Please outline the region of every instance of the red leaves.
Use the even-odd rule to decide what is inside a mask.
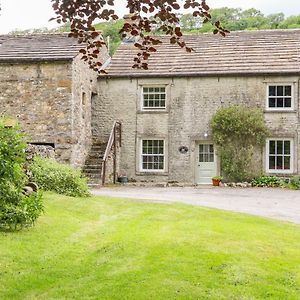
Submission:
[[[211,22],[211,16],[208,11],[209,7],[204,0],[127,0],[127,6],[131,14],[130,20],[126,22],[120,32],[121,36],[125,38],[129,36],[139,38],[139,42],[134,45],[139,49],[139,53],[135,58],[133,68],[149,69],[146,61],[150,58],[151,54],[157,51],[157,47],[161,42],[159,38],[151,37],[148,35],[158,30],[165,34],[170,36],[170,44],[176,44],[190,52],[194,51],[181,40],[182,34],[179,24],[180,20],[177,11],[182,8],[192,10],[193,17],[203,17],[203,22]],[[93,21],[104,20],[106,21],[119,19],[114,10],[110,8],[115,5],[115,0],[51,0],[56,17],[50,19],[60,23],[70,23],[71,32],[68,36],[77,38],[79,43],[86,43],[88,48],[79,50],[83,59],[88,62],[91,68],[99,72],[103,72],[101,69],[102,65],[99,61],[100,49],[105,44],[100,35],[95,29],[93,25]],[[228,31],[223,28],[219,22],[214,22],[215,27],[214,34],[220,33],[223,37]],[[148,14],[144,18],[143,14]]]
[[[183,35],[181,31],[180,27],[176,27],[175,30],[175,34],[179,37],[181,37]]]

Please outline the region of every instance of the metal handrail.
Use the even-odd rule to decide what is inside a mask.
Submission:
[[[115,121],[112,128],[110,135],[105,152],[103,157],[102,174],[102,186],[106,185],[105,184],[106,174],[106,164],[110,153],[113,146],[114,153],[113,162],[114,165],[113,170],[114,174],[113,181],[114,185],[116,182],[116,163],[117,141],[119,144],[119,146],[121,146],[122,136],[122,126],[121,122],[117,121]]]

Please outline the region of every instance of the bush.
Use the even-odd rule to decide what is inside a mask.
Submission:
[[[33,225],[37,219],[43,211],[42,196],[41,191],[36,193],[32,193],[31,195],[27,195],[20,193],[15,194],[16,198],[10,198],[17,200],[17,204],[11,201],[2,202],[0,206],[0,227],[12,230],[16,230],[20,229],[24,227]]]
[[[293,189],[300,189],[300,175],[296,175],[298,176],[293,176],[290,181],[290,185],[289,186]]]
[[[263,187],[277,187],[284,186],[285,184],[284,180],[281,179],[281,178],[274,176],[263,176],[256,178],[251,182],[252,186]]]
[[[6,127],[4,123],[6,121],[1,121],[0,124],[0,227],[2,228],[15,230],[27,226],[33,225],[36,220],[43,211],[42,198],[41,193],[33,193],[27,196],[24,192],[25,185],[28,179],[23,170],[25,159],[25,152],[26,144],[24,135],[20,132],[20,128],[17,126]]]
[[[216,145],[221,161],[221,167],[223,174],[227,180],[234,181],[247,181],[253,178],[258,171],[254,169],[253,157],[255,150],[263,145],[268,134],[268,130],[265,124],[263,114],[260,109],[243,106],[233,106],[219,109],[213,117],[210,123],[210,126],[212,130],[213,140]]]
[[[89,196],[89,193],[86,179],[82,177],[81,171],[75,169],[68,165],[62,164],[50,159],[41,158],[37,156],[34,159],[32,164],[30,168],[32,173],[33,179],[41,188],[48,191],[52,191],[69,196],[78,197]]]

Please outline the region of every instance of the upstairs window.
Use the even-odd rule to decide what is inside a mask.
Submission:
[[[268,88],[268,99],[267,108],[273,110],[271,109],[278,110],[291,110],[293,105],[292,89],[292,85],[269,85]]]
[[[145,110],[161,110],[166,109],[166,87],[164,86],[144,86],[142,89],[142,109]]]

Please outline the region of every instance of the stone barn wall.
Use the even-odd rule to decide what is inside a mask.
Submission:
[[[28,134],[30,142],[37,144],[50,144],[55,146],[56,159],[61,162],[70,163],[75,166],[83,166],[91,139],[90,116],[90,110],[91,88],[93,82],[92,77],[96,78],[80,60],[76,58],[72,61],[40,63],[30,63],[0,64],[0,116],[7,116],[16,118],[21,125],[24,131]]]

